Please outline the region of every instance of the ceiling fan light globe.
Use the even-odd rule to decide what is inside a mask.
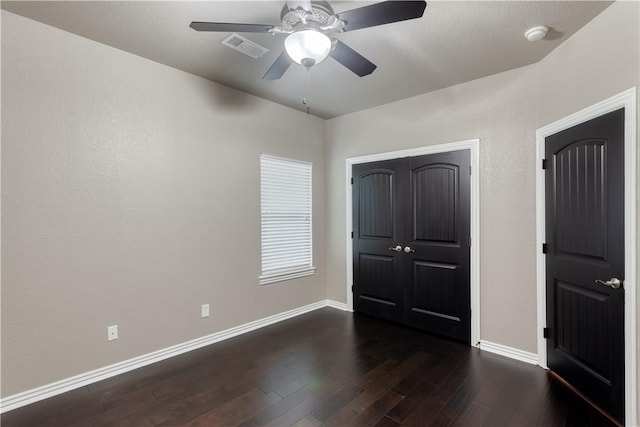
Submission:
[[[294,32],[287,37],[285,41],[285,49],[292,60],[297,63],[309,67],[314,65],[325,59],[331,50],[331,41],[328,36],[318,31],[309,29]]]

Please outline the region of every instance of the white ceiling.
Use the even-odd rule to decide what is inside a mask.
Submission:
[[[219,44],[230,34],[197,32],[188,27],[191,21],[202,21],[277,24],[284,1],[196,1],[192,2],[122,1],[42,1],[2,1],[1,8],[21,15],[282,104],[304,111],[302,100],[306,92],[312,115],[329,118],[406,98],[537,62],[608,6],[611,2],[585,1],[430,1],[422,18],[344,33],[338,38],[378,66],[373,74],[360,78],[330,58],[315,66],[308,72],[301,66],[294,63],[279,81],[263,81],[262,76],[282,51],[284,37],[265,34],[241,34],[247,38],[271,50],[261,58],[253,59]],[[535,25],[546,25],[553,29],[546,40],[533,43],[522,37],[525,31]],[[334,11],[339,12],[366,5],[373,2],[331,1]]]

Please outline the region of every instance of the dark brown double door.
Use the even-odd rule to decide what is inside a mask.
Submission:
[[[548,367],[594,403],[619,421],[624,420],[624,217],[624,108],[604,115],[545,138],[546,226],[547,255],[546,261],[547,329],[547,351]]]
[[[469,343],[470,338],[470,150],[459,151],[353,165],[353,221],[354,311],[401,323]]]

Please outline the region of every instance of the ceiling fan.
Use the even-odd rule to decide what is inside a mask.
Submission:
[[[376,65],[336,38],[339,33],[406,20],[418,18],[422,16],[426,7],[426,1],[385,1],[336,14],[328,1],[287,1],[281,12],[281,25],[203,22],[191,22],[190,27],[197,31],[222,32],[240,32],[282,34],[288,35],[284,42],[285,49],[262,77],[267,80],[276,80],[282,77],[293,61],[308,68],[320,62],[329,56],[356,74],[361,77],[370,74],[376,69]]]

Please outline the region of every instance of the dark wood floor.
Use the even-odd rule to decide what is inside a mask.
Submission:
[[[369,318],[328,308],[320,310],[109,379],[3,414],[2,426],[260,426],[386,426],[475,425],[498,426],[609,426],[609,421],[552,380],[543,369],[494,355],[460,344]]]

